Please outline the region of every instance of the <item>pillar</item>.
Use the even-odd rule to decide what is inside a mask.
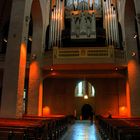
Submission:
[[[139,94],[140,88],[139,84],[140,82],[140,69],[139,58],[139,54],[137,42],[136,38],[134,37],[135,35],[136,30],[135,23],[136,13],[136,8],[134,2],[134,0],[126,0],[125,4],[124,17],[125,32],[125,36],[126,44],[125,42],[127,54],[127,58],[128,64],[127,62],[128,72],[128,86],[126,87],[129,87],[129,96],[131,96],[126,98],[131,100],[129,101],[126,102],[131,104],[127,106],[130,106],[130,116],[132,117],[136,117],[140,116],[140,107],[139,109],[140,103],[140,92]]]
[[[39,0],[33,0],[31,11],[32,16],[33,20],[33,30],[32,43],[31,56],[31,60],[29,68],[29,79],[28,92],[27,99],[28,97],[27,110],[27,115],[38,115],[38,116],[42,115],[42,99],[43,95],[42,90],[42,73],[41,66],[42,62],[43,40],[43,27],[42,12]]]
[[[139,93],[140,89],[140,85],[139,87],[140,79],[140,67],[138,63],[134,58],[133,60],[129,60],[128,65],[128,79],[130,94],[130,106],[129,104],[130,108],[131,112],[130,111],[130,116],[135,117],[136,117],[140,116],[140,92]]]
[[[41,70],[39,62],[36,60],[32,62],[31,62],[30,66],[29,77],[29,84],[28,97],[27,110],[27,114],[30,115],[34,115],[41,116],[42,114],[42,104],[43,90],[42,81],[41,76],[42,78],[41,71]]]
[[[26,23],[26,18],[25,11],[26,5],[25,7],[26,1],[24,0],[13,0],[12,8],[11,13],[11,18],[10,23],[8,40],[6,56],[5,61],[4,75],[3,84],[2,94],[1,101],[1,105],[0,116],[2,117],[11,118],[22,117],[23,111],[23,101],[24,81],[25,76],[26,58],[26,38],[28,31],[28,27]]]

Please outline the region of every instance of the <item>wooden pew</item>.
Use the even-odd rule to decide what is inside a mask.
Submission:
[[[21,119],[0,118],[0,140],[57,140],[66,132],[68,125],[69,122],[73,122],[72,117],[68,116],[57,115],[53,116],[52,115],[47,117],[31,116],[23,116],[23,118]]]
[[[42,122],[43,121],[36,121],[35,123],[35,121],[19,119],[8,119],[10,118],[5,119],[1,118],[0,121],[0,140],[23,140],[28,139],[32,140],[34,139],[38,139],[42,137],[42,132],[44,125]]]
[[[99,124],[101,131],[100,129],[103,139],[118,140],[139,140],[140,138],[140,118],[114,118],[110,119],[99,116],[97,119],[98,119]]]
[[[44,116],[38,116],[27,115],[23,116],[24,119],[31,120],[43,120],[45,123],[44,136],[45,134],[46,139],[51,139],[53,140],[58,139],[66,132],[67,128],[67,116],[61,115],[53,115],[42,117]]]

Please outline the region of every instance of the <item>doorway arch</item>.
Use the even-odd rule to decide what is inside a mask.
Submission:
[[[89,120],[91,116],[92,114],[93,116],[93,109],[91,105],[89,104],[84,104],[81,109],[82,119],[83,120]]]

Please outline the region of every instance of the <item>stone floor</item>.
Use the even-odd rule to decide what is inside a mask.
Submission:
[[[72,125],[61,139],[62,140],[102,140],[100,135],[94,123],[93,124],[89,123],[91,122],[87,120],[85,121],[76,121],[74,125]]]

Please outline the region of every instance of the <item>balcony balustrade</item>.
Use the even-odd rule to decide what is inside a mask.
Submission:
[[[125,65],[126,63],[126,58],[125,51],[116,49],[112,46],[107,46],[109,47],[104,47],[80,48],[62,48],[54,47],[52,54],[52,59],[50,59],[50,51],[49,54],[45,52],[45,60],[44,64],[48,64],[47,60],[52,60],[52,63],[55,64],[86,64],[103,63],[101,64],[105,63],[118,64]]]
[[[109,47],[104,47],[80,48],[62,48],[54,47],[53,50],[47,52],[43,55],[43,59],[42,66],[58,64],[99,64],[107,64],[107,63],[116,65],[120,65],[125,66],[126,64],[126,55],[125,51],[116,49],[112,46],[107,46]],[[3,67],[4,66],[5,56],[6,55],[2,54],[0,55],[0,59],[1,67]],[[27,60],[27,64],[29,64],[31,59],[30,60],[30,56],[28,56]]]

